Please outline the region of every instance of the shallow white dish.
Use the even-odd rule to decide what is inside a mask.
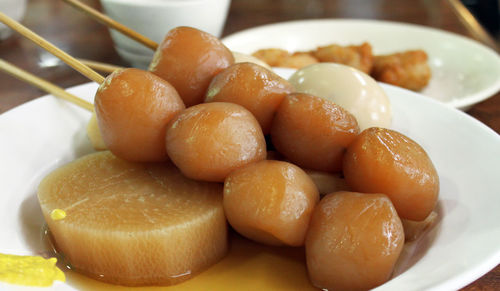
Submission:
[[[500,201],[498,177],[500,170],[500,136],[468,115],[428,98],[399,88],[383,85],[393,105],[394,118],[392,128],[410,136],[424,147],[434,162],[440,176],[441,188],[438,209],[441,216],[437,225],[412,247],[406,249],[407,259],[400,263],[394,278],[376,290],[453,290],[464,286],[478,278],[500,263]],[[91,113],[49,95],[20,106],[0,116],[0,214],[0,253],[17,254],[39,254],[47,251],[41,239],[43,220],[35,194],[38,183],[49,171],[92,150],[86,138],[85,127]],[[97,87],[95,84],[85,84],[68,90],[91,101]],[[65,283],[55,282],[53,290],[76,290],[75,286]],[[0,283],[0,289],[15,290],[32,290],[37,289]],[[290,75],[290,71],[278,71],[282,75]],[[243,291],[245,286],[238,286]]]
[[[292,52],[315,49],[315,47],[334,43],[342,45],[359,44],[366,41],[372,45],[374,54],[387,54],[412,49],[423,49],[429,54],[429,62],[433,75],[430,83],[421,93],[441,101],[450,106],[461,109],[465,109],[490,97],[500,90],[500,58],[497,53],[473,40],[451,33],[427,27],[394,22],[369,20],[328,19],[324,20],[312,20],[296,21],[272,24],[244,30],[223,38],[223,42],[232,50],[244,53],[250,53],[263,48],[282,48]]]

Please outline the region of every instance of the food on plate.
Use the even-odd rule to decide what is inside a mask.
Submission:
[[[271,70],[271,68],[268,64],[257,58],[251,55],[246,54],[238,52],[232,51],[232,53],[234,57],[235,63],[251,62]]]
[[[94,149],[99,151],[107,149],[106,145],[102,137],[100,130],[98,126],[97,117],[95,113],[96,112],[93,112],[89,121],[86,128],[87,132],[87,135]]]
[[[388,197],[382,194],[366,194],[350,192],[337,192],[326,195],[314,210],[305,243],[307,266],[310,279],[315,286],[322,289],[335,290],[367,290],[380,285],[389,280],[397,260],[403,248],[404,242],[404,233],[401,221]]]
[[[252,56],[260,60],[270,66],[275,67],[283,67],[294,68],[298,69],[308,65],[314,64],[319,62],[317,58],[308,52],[296,52],[292,54],[285,50],[281,49],[272,48],[270,49],[262,49],[257,51],[252,54]]]
[[[312,95],[301,93],[295,93],[287,96],[278,108],[271,129],[271,138],[276,149],[292,162],[305,168],[323,171],[340,171],[342,167],[342,158],[346,148],[358,135],[359,129],[356,118],[343,108],[330,101]]]
[[[405,236],[405,242],[409,242],[417,240],[422,234],[433,226],[437,222],[438,218],[438,214],[436,210],[433,210],[424,220],[420,221],[414,221],[405,219],[401,219],[403,225]]]
[[[229,102],[241,105],[251,112],[257,119],[261,127],[264,134],[268,134],[270,130],[272,120],[276,110],[285,96],[295,90],[289,82],[273,72],[263,67],[249,62],[237,63],[224,70],[213,78],[208,88],[206,95],[205,102]]]
[[[382,128],[369,128],[360,133],[358,137],[348,146],[343,163],[343,171],[347,184],[355,191],[366,193],[382,193],[387,195],[391,200],[401,218],[416,221],[425,220],[436,206],[439,190],[439,179],[436,169],[424,149],[417,143],[408,137],[396,131]]]
[[[256,118],[245,108],[237,104],[221,102],[210,102],[196,105],[186,109],[177,115],[169,124],[166,134],[166,146],[168,154],[173,162],[187,177],[198,180],[223,182],[229,173],[249,163],[266,159],[266,144],[262,130]]]
[[[367,74],[370,74],[373,64],[373,56],[371,44],[365,42],[360,45],[355,45],[343,46],[335,44],[317,47],[315,50],[304,52],[295,52],[291,54],[289,51],[282,49],[275,48],[261,49],[251,54],[255,57],[265,62],[272,67],[286,67],[299,69],[312,64],[320,62],[328,62],[342,64],[355,68]]]
[[[132,68],[116,71],[107,77],[105,81],[99,86],[95,98],[95,110],[100,131],[107,148],[119,157],[131,161],[164,161],[168,159],[165,147],[165,133],[168,121],[185,107],[177,92],[172,85],[152,73]]]
[[[269,48],[271,49],[262,49],[252,53],[252,56],[256,57],[256,58],[261,60],[269,65],[269,66],[274,67],[279,67],[279,66],[283,59],[284,59],[290,56],[290,53],[286,50],[274,48]]]
[[[419,91],[426,87],[430,80],[432,74],[428,61],[428,57],[426,52],[422,50],[411,50],[385,55],[373,55],[371,45],[365,42],[360,45],[353,45],[343,46],[336,44],[332,44],[318,47],[314,50],[306,52],[297,52],[291,53],[287,50],[276,48],[262,49],[255,51],[252,55],[273,67],[283,67],[300,69],[316,63],[334,63],[346,65],[352,67],[370,75],[378,81],[384,82],[411,90]]]
[[[373,64],[373,57],[372,48],[370,44],[365,42],[360,45],[354,45],[344,46],[333,44],[326,46],[319,46],[316,50],[311,52],[320,62],[331,62],[346,65],[357,69],[367,74],[370,74]]]
[[[428,57],[425,51],[421,50],[412,50],[403,52],[386,55],[382,55],[374,57],[374,64],[371,74],[376,80],[415,91],[419,91],[426,87],[430,80],[431,76],[431,70],[428,64]]]
[[[309,65],[315,64],[319,62],[317,58],[306,52],[297,52],[292,54],[281,60],[281,61],[278,66],[281,67],[294,68],[298,69]]]
[[[342,107],[355,116],[361,131],[370,127],[381,127],[390,128],[392,117],[392,109],[389,99],[379,84],[371,77],[359,71],[343,65],[327,63],[322,63],[309,66],[301,69],[294,73],[289,79],[290,83],[294,86],[297,92],[308,93],[331,101]]]
[[[65,218],[67,214],[64,210],[56,208],[57,209],[53,209],[50,213],[50,218],[55,221],[58,220],[60,220]]]
[[[212,78],[221,71],[234,63],[234,57],[230,50],[217,38],[207,33],[191,27],[178,27],[169,31],[165,38],[156,51],[149,67],[150,71],[172,84],[177,91],[187,107],[198,104],[203,102],[206,90]]]
[[[224,210],[229,223],[239,233],[253,240],[270,245],[280,245],[299,246],[303,245],[311,214],[319,198],[318,190],[310,178],[302,169],[288,162],[269,160],[264,160],[241,168],[229,174],[224,183]]]
[[[387,96],[372,78],[360,71],[344,65],[328,63],[314,64],[299,70],[287,81],[262,66],[249,62],[234,63],[233,55],[214,37],[192,28],[180,27],[172,30],[160,46],[150,67],[153,73],[134,69],[117,70],[99,87],[95,100],[96,112],[88,126],[89,137],[96,149],[110,149],[78,159],[49,174],[39,186],[38,198],[56,248],[75,270],[102,281],[129,286],[168,285],[184,281],[219,261],[227,252],[227,221],[243,236],[267,245],[306,246],[307,266],[311,280],[319,288],[362,289],[376,287],[389,279],[404,242],[404,232],[411,240],[436,221],[431,211],[435,208],[439,187],[438,176],[428,156],[420,146],[402,134],[383,128],[390,126],[392,114]],[[318,58],[335,57],[355,65],[367,65],[368,44],[357,47],[322,47],[317,50]],[[298,65],[317,62],[316,56],[301,52],[291,54],[278,50],[261,51],[265,57],[279,58],[281,64]],[[319,194],[326,195],[318,206]],[[399,217],[405,218],[404,231]]]
[[[341,191],[349,191],[350,189],[345,180],[340,173],[334,173],[304,169],[305,171],[313,181],[321,195],[325,195],[331,193]]]
[[[198,182],[186,178],[170,163],[156,163],[152,164],[127,162],[116,157],[107,150],[82,157],[54,171],[44,178],[38,189],[38,199],[44,216],[54,240],[56,248],[69,261],[71,268],[98,280],[121,285],[164,285],[173,284],[186,280],[217,262],[227,253],[227,231],[222,202],[222,185],[216,183]],[[55,209],[63,209],[67,215],[61,220],[52,220],[50,214]]]
[[[65,274],[56,266],[57,258],[52,258],[46,259],[39,256],[31,256],[9,255],[0,253],[0,281],[12,284],[37,287],[45,287],[52,286],[55,280],[65,282]]]

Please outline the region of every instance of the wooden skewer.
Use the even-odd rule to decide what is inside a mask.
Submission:
[[[62,60],[67,64],[88,78],[100,84],[104,82],[105,78],[80,62],[68,54],[58,48],[52,44],[35,33],[1,12],[0,13],[0,21],[14,30],[18,32],[24,36]]]
[[[483,27],[469,10],[465,6],[461,1],[457,0],[448,0],[454,12],[462,23],[475,39],[490,47],[499,53],[500,49],[496,42],[491,36]]]
[[[94,110],[93,104],[74,95],[65,91],[64,89],[53,84],[19,68],[9,63],[2,59],[0,59],[0,70],[5,72],[23,81],[25,81],[55,96],[64,99],[73,103],[81,107],[90,111]]]
[[[120,69],[124,69],[124,67],[122,67],[110,64],[83,59],[77,59],[81,62],[87,66],[95,70],[108,73],[112,73],[116,70]]]
[[[65,2],[84,13],[93,18],[99,22],[104,24],[120,32],[129,37],[150,48],[156,50],[159,44],[154,41],[124,25],[116,21],[87,5],[77,0],[62,0]]]

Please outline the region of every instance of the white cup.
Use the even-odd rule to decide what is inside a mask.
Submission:
[[[24,16],[25,11],[26,7],[26,0],[0,0],[0,11],[15,20],[20,21]],[[12,30],[2,23],[0,23],[0,40],[5,39],[12,34]]]
[[[117,21],[159,43],[163,40],[168,31],[177,26],[189,26],[202,30],[218,37],[221,35],[225,22],[230,4],[230,0],[101,0],[102,7],[108,16]],[[118,54],[133,66],[139,68],[146,69],[151,61],[154,51],[112,29],[109,29]]]

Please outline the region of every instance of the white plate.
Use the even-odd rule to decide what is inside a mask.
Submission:
[[[490,97],[500,90],[500,56],[492,50],[474,41],[458,35],[422,26],[383,21],[337,19],[339,20],[310,20],[279,23],[248,29],[226,37],[222,40],[231,50],[249,54],[261,48],[281,48],[294,52],[314,49],[319,46],[335,43],[340,45],[359,44],[366,41],[372,45],[375,54],[385,54],[412,49],[423,49],[428,53],[430,66],[433,74],[430,83],[421,93],[441,101],[450,106],[461,109],[466,109],[472,105]]]
[[[411,137],[424,147],[434,162],[440,176],[441,190],[438,207],[441,217],[439,223],[411,248],[407,248],[408,259],[401,263],[396,273],[401,273],[378,290],[450,290],[462,287],[483,275],[500,262],[500,184],[498,180],[500,169],[500,136],[468,115],[423,96],[391,86],[383,86],[392,102],[394,115],[393,128]],[[48,95],[0,115],[0,253],[21,254],[39,254],[46,250],[41,240],[42,217],[35,194],[36,188],[42,177],[56,167],[92,150],[86,138],[85,127],[90,115],[84,110]],[[93,84],[86,84],[68,90],[91,101],[97,86]],[[32,290],[36,288],[20,287],[0,283],[0,289],[17,290]],[[73,286],[57,281],[53,288],[57,290],[75,290]],[[291,72],[279,71],[283,75]],[[425,116],[419,112],[426,112]]]

